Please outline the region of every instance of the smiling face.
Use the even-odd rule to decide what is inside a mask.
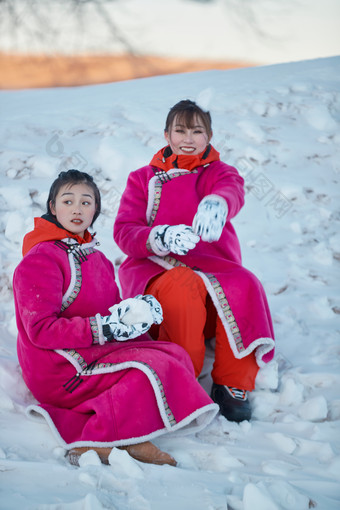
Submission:
[[[56,197],[54,205],[51,201],[50,204],[51,213],[56,216],[57,221],[67,230],[72,233],[84,237],[85,230],[92,224],[93,218],[96,211],[96,205],[94,193],[90,186],[84,183],[72,184],[68,184],[61,187]]]
[[[173,123],[170,125],[169,130],[164,132],[165,137],[174,154],[184,155],[197,155],[204,151],[210,141],[211,137],[208,133],[203,123],[197,114],[193,119],[192,125],[188,126],[184,124],[182,120],[177,115],[174,119]]]

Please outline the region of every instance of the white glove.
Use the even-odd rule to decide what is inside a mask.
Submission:
[[[111,315],[107,316],[101,318],[103,333],[107,341],[114,339],[118,341],[124,341],[133,339],[147,332],[153,323],[159,324],[163,319],[161,306],[155,298],[149,295],[143,296],[140,295],[135,298],[131,298],[124,300],[110,308]]]
[[[186,255],[189,250],[193,249],[200,240],[199,236],[193,232],[192,227],[182,224],[173,226],[165,225],[161,225],[153,228],[150,233],[149,239],[152,250],[158,255],[163,256],[168,254],[171,252],[178,255]]]
[[[217,195],[208,195],[202,199],[198,207],[197,212],[193,220],[193,230],[200,236],[203,241],[211,242],[219,240],[226,222],[228,211],[228,206],[226,201],[221,197]]]

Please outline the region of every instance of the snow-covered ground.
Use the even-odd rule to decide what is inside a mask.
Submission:
[[[198,59],[215,59],[249,62],[261,65],[340,55],[339,23],[340,15],[340,0],[207,0],[98,0],[94,1],[50,0],[8,0],[0,3],[0,51],[28,53],[60,53],[64,54],[97,53],[115,54],[129,51],[136,55],[149,55]]]
[[[340,344],[339,339],[340,179],[340,57],[335,57],[266,67],[165,76],[91,87],[7,92],[0,92],[1,125],[0,130],[0,301],[0,508],[6,510],[100,510],[192,510],[335,510],[340,508]],[[16,332],[11,282],[13,271],[21,257],[21,241],[24,233],[32,228],[34,216],[43,214],[49,186],[60,170],[75,167],[93,174],[103,194],[103,213],[96,223],[98,237],[107,256],[118,264],[122,254],[112,240],[112,228],[120,195],[129,172],[146,163],[163,143],[164,120],[169,108],[182,98],[193,98],[212,112],[214,134],[213,141],[223,160],[237,167],[246,180],[246,205],[234,222],[240,238],[245,265],[259,276],[266,289],[274,320],[277,339],[276,357],[251,396],[254,412],[252,421],[236,425],[219,416],[201,433],[181,439],[169,436],[158,439],[157,444],[174,455],[179,463],[178,467],[143,465],[115,450],[109,466],[98,465],[92,455],[83,456],[82,468],[69,466],[46,424],[28,420],[24,408],[33,401],[21,378],[16,355]],[[201,384],[209,390],[209,357]]]

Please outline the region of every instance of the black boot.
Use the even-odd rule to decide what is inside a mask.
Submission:
[[[250,420],[251,416],[251,407],[245,390],[241,390],[234,388],[213,383],[211,393],[211,399],[219,405],[221,414],[230,421],[240,422],[246,420]]]

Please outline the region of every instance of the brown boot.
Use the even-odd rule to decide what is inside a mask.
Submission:
[[[68,451],[66,455],[69,460],[70,464],[77,466],[79,466],[79,459],[82,454],[90,450],[95,451],[98,455],[102,463],[108,465],[109,463],[108,458],[111,452],[112,448],[110,447],[78,447]]]
[[[172,466],[176,466],[177,464],[176,460],[171,456],[167,453],[162,451],[149,441],[133,445],[123,446],[119,448],[127,451],[131,457],[141,462],[154,464],[161,465],[168,464]]]

